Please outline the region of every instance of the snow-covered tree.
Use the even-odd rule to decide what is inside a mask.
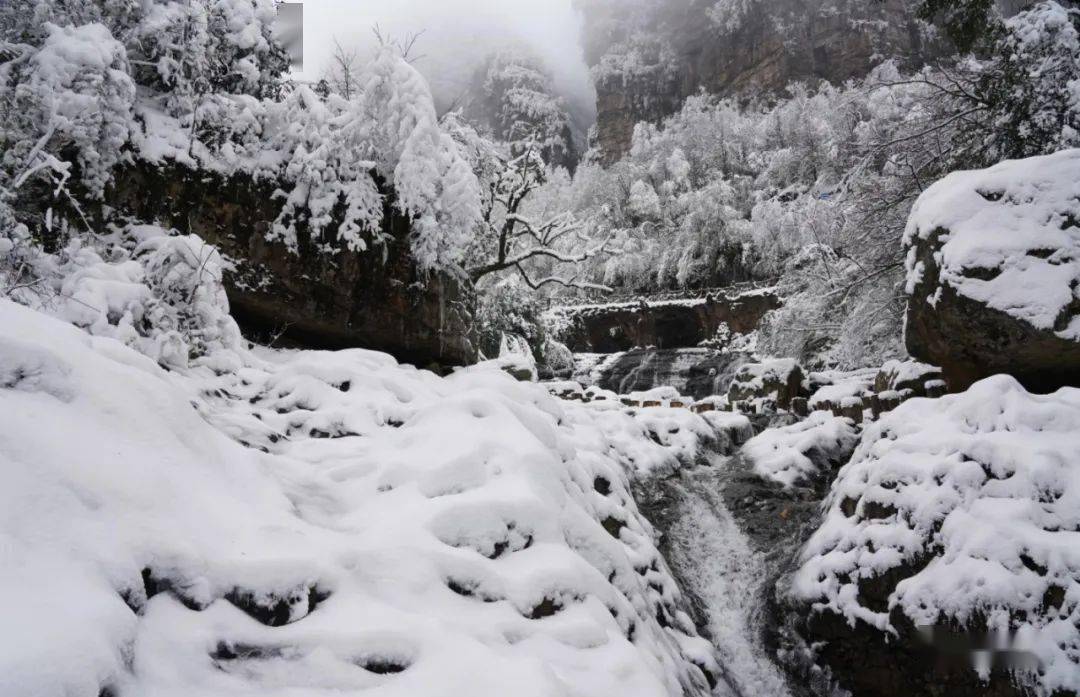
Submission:
[[[534,148],[551,167],[572,167],[576,162],[570,116],[564,99],[559,96],[550,75],[540,60],[520,49],[505,49],[492,54],[478,73],[463,108],[466,118],[486,129],[495,140],[511,144],[512,154],[516,156]]]
[[[995,0],[921,0],[918,9],[919,16],[940,26],[948,37],[961,52],[967,52],[980,47],[985,48],[993,39],[1000,26],[1000,17]]]
[[[983,99],[990,105],[991,117],[989,121],[993,157],[1001,159],[1017,159],[1080,145],[1080,9],[1063,7],[1055,1],[1037,3],[1019,14],[1005,21],[1005,28],[994,48],[994,58],[978,86]]]

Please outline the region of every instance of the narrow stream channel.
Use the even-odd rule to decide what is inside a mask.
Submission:
[[[723,496],[729,458],[714,456],[708,466],[684,469],[670,478],[646,485],[653,490],[643,495],[642,507],[662,536],[660,548],[690,603],[700,630],[716,647],[731,689],[717,688],[716,695],[732,693],[740,697],[794,697],[783,674],[769,656],[762,639],[765,605],[765,584],[774,577],[763,555],[755,551],[725,504]]]

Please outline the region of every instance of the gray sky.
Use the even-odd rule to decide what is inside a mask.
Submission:
[[[304,28],[305,70],[299,77],[317,80],[329,58],[335,37],[345,47],[356,46],[364,56],[375,43],[371,28],[377,23],[386,35],[401,37],[424,30],[414,53],[423,57],[413,63],[427,77],[439,103],[445,106],[461,93],[479,63],[491,50],[510,44],[526,45],[538,54],[554,75],[557,88],[571,103],[577,116],[590,125],[594,117],[595,99],[581,47],[579,18],[571,7],[571,0],[304,0]]]

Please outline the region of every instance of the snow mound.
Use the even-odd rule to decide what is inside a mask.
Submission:
[[[927,269],[918,259],[915,242],[944,234],[944,241],[934,258],[940,269],[938,290],[929,297],[932,304],[940,297],[940,287],[946,285],[966,297],[1066,339],[1080,340],[1080,245],[1080,150],[1067,150],[1052,155],[1002,163],[985,170],[953,173],[929,188],[914,205],[903,240],[907,249],[907,290],[910,295],[923,280]]]
[[[975,384],[967,392],[934,400],[912,399],[867,429],[851,462],[841,470],[826,502],[827,514],[821,527],[808,542],[793,583],[794,594],[822,609],[893,633],[900,613],[918,628],[952,622],[968,627],[982,626],[1013,640],[1010,648],[1031,653],[1042,665],[1037,675],[1030,675],[1040,694],[1080,689],[1080,416],[1080,390],[1067,388],[1046,397],[1029,394],[1010,376],[996,376]],[[887,607],[870,602],[861,584],[886,576],[901,579],[887,596]]]
[[[785,427],[769,429],[754,437],[743,446],[742,453],[751,461],[755,473],[764,478],[782,484],[786,489],[818,479],[826,467],[844,462],[858,441],[857,431],[851,419],[834,416],[827,412],[817,411],[801,422]]]
[[[444,379],[368,351],[238,353],[244,365],[222,372],[203,365],[170,371],[112,338],[94,335],[9,301],[0,301],[0,472],[0,596],[7,598],[0,644],[0,694],[213,695],[323,695],[367,690],[380,695],[639,695],[705,695],[718,671],[712,647],[697,635],[670,574],[629,492],[628,462],[638,436],[625,432],[631,418],[559,403],[538,386],[520,383],[491,367],[466,370]]]

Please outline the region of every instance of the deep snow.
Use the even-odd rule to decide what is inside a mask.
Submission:
[[[214,372],[212,362],[170,371],[112,338],[96,337],[42,313],[0,300],[0,471],[0,588],[7,628],[0,638],[0,694],[179,695],[315,695],[362,689],[385,695],[506,695],[628,695],[707,694],[702,668],[718,675],[714,648],[696,634],[674,582],[628,490],[630,469],[675,467],[689,443],[715,429],[687,411],[674,420],[559,403],[540,386],[517,383],[491,365],[467,369],[445,379],[367,351],[238,353],[242,365]]]

